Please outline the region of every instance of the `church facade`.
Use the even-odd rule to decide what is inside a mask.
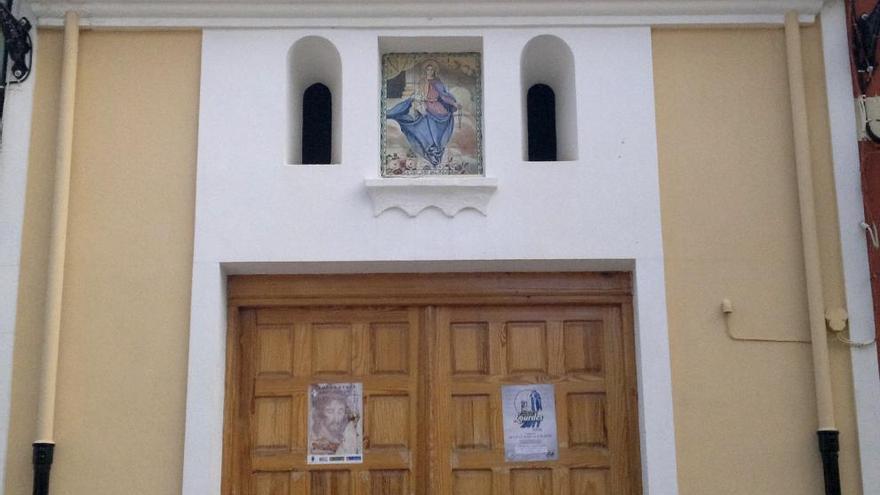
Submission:
[[[67,2],[48,0],[19,4],[12,12],[33,22],[33,74],[7,89],[0,160],[0,270],[0,486],[7,495],[31,493],[35,479],[32,449],[52,455],[50,490],[57,493],[322,494],[506,493],[577,494],[827,493],[831,446],[839,439],[838,469],[842,494],[880,491],[880,385],[861,186],[845,1],[546,2]]]

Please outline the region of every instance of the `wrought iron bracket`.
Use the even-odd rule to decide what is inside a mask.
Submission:
[[[33,45],[30,33],[32,26],[27,18],[16,19],[5,5],[0,4],[0,27],[4,36],[6,53],[12,62],[11,74],[14,79],[8,83],[20,83],[27,79],[32,69]]]

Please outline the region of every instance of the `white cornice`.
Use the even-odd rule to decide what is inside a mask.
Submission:
[[[454,1],[402,0],[352,0],[300,1],[254,0],[248,1],[208,0],[181,2],[173,1],[68,1],[43,0],[29,2],[41,26],[61,26],[65,12],[72,10],[80,13],[83,26],[104,27],[393,27],[416,25],[415,20],[427,22],[424,27],[554,25],[678,25],[747,24],[781,24],[785,13],[794,10],[800,13],[803,22],[811,22],[822,7],[823,0],[568,0],[543,1],[511,0]]]

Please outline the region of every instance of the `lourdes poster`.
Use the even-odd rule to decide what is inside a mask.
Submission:
[[[386,177],[453,175],[482,175],[482,127],[481,62],[480,53],[390,53],[382,56],[381,133],[381,173]]]
[[[533,384],[531,385],[511,385],[502,387],[504,443],[505,447],[505,460],[509,462],[540,461],[558,460],[558,445],[556,421],[554,386],[549,384]]]
[[[307,458],[308,464],[342,464],[363,462],[363,413],[362,383],[333,383],[331,384],[311,384],[309,394],[308,437],[308,451]]]

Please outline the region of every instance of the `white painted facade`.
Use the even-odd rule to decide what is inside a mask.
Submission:
[[[217,493],[220,488],[224,389],[226,310],[223,282],[226,272],[253,273],[618,269],[634,271],[640,416],[644,485],[648,494],[677,493],[675,450],[663,264],[650,27],[435,29],[424,25],[417,29],[261,30],[205,30],[203,40],[194,265],[184,477],[184,493]],[[451,217],[432,207],[413,217],[398,208],[375,215],[365,181],[375,187],[379,174],[380,39],[413,37],[423,50],[426,37],[441,52],[461,38],[480,39],[483,58],[485,176],[498,182],[484,214],[468,208]],[[321,36],[337,47],[342,63],[342,159],[339,165],[287,165],[287,55],[291,46],[305,36]],[[564,41],[574,54],[579,160],[564,162],[523,162],[520,57],[528,41],[548,33]],[[468,189],[468,178],[458,178],[454,187]],[[389,184],[420,180],[395,178]],[[236,74],[249,74],[247,86]]]

